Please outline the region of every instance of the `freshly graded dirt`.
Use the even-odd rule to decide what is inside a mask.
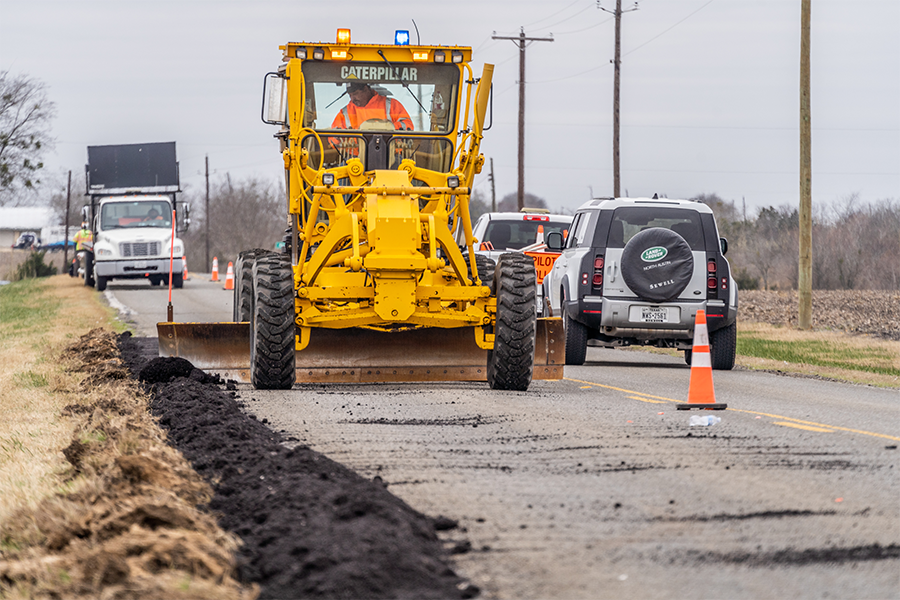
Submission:
[[[457,576],[448,565],[446,551],[435,530],[455,527],[455,523],[445,518],[432,519],[419,513],[388,492],[377,477],[372,481],[304,446],[296,446],[241,410],[232,393],[221,389],[222,381],[193,368],[184,359],[146,358],[156,353],[155,340],[135,339],[126,334],[119,337],[119,348],[129,368],[147,387],[151,395],[151,411],[168,433],[168,439],[212,486],[214,493],[209,505],[221,526],[239,536],[243,543],[237,554],[236,578],[243,583],[260,585],[260,598],[375,598],[446,599],[475,597],[480,591]]]

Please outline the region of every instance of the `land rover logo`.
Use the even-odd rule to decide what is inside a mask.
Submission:
[[[655,262],[660,260],[668,254],[668,251],[665,247],[657,246],[646,249],[641,255],[641,259],[645,262]]]

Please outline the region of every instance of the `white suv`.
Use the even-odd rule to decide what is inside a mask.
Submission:
[[[498,212],[481,214],[473,226],[473,236],[477,240],[475,253],[490,259],[492,263],[496,263],[501,255],[510,251],[520,251],[528,255],[534,260],[537,279],[537,287],[536,310],[539,317],[543,316],[542,281],[549,272],[560,253],[547,250],[545,241],[548,234],[557,232],[564,240],[568,235],[573,217],[567,215],[551,214],[545,209],[526,209],[521,212]],[[458,242],[464,247],[463,233],[459,232]]]
[[[640,344],[685,350],[685,361],[690,365],[694,322],[698,308],[706,311],[713,369],[732,369],[735,361],[738,290],[726,258],[727,241],[719,236],[711,208],[699,202],[653,198],[625,199],[594,199],[577,209],[569,238],[552,234],[546,237],[549,249],[563,252],[543,282],[545,313],[562,316],[566,333],[566,365],[584,364],[587,345],[613,347]]]

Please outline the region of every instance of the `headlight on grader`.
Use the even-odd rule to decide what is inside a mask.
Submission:
[[[334,174],[330,173],[325,173],[322,177],[322,181],[323,185],[328,186],[330,186],[334,184],[335,179]]]

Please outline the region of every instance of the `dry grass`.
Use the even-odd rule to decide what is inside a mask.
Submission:
[[[74,378],[55,358],[65,346],[89,329],[103,325],[112,326],[112,313],[97,301],[95,295],[78,280],[64,275],[47,279],[22,281],[2,287],[0,300],[0,405],[3,420],[0,424],[0,523],[13,509],[24,506],[34,507],[42,499],[57,490],[59,483],[56,474],[67,466],[60,450],[68,444],[72,433],[72,424],[60,418],[61,409],[73,399],[68,391]],[[18,302],[23,302],[31,318],[24,321],[13,314]]]
[[[57,598],[205,599],[248,600],[256,597],[259,589],[243,587],[232,578],[237,538],[220,530],[213,517],[197,508],[210,500],[212,491],[179,453],[165,443],[165,435],[148,411],[148,398],[119,361],[115,337],[110,331],[97,328],[82,336],[85,330],[113,322],[110,312],[99,304],[96,293],[65,275],[48,280],[21,282],[0,288],[0,363],[4,380],[0,390],[0,408],[6,418],[0,425],[0,439],[4,440],[0,480],[0,597],[14,599]]]

